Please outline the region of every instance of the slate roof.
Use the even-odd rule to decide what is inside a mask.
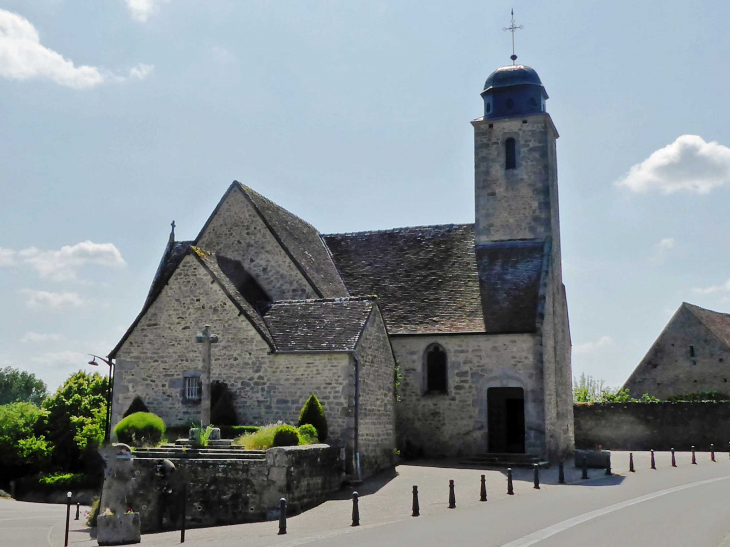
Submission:
[[[337,270],[327,249],[318,231],[310,224],[254,191],[250,188],[238,182],[234,182],[252,203],[272,233],[312,285],[320,296],[327,298],[349,296],[347,289]]]
[[[266,324],[273,337],[278,351],[353,351],[375,304],[374,297],[348,297],[346,298],[288,301],[275,302],[264,318]]]
[[[450,224],[395,229],[382,231],[324,235],[324,239],[351,294],[376,294],[389,334],[502,333],[534,332],[537,327],[540,282],[545,258],[544,241],[496,243],[475,248],[473,224]]]
[[[193,243],[192,241],[175,242],[171,237],[161,259],[143,307],[145,309],[155,300]]]
[[[706,309],[684,302],[683,305],[693,314],[710,330],[722,341],[730,347],[730,314],[718,312]]]

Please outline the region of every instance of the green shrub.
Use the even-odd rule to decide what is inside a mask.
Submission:
[[[221,438],[229,439],[233,439],[241,435],[248,433],[253,433],[257,432],[261,428],[258,426],[252,426],[230,425],[221,425],[219,427],[221,431]]]
[[[213,427],[213,425],[209,425],[203,428],[202,422],[192,427],[194,434],[192,441],[194,447],[200,448],[204,448],[208,446]]]
[[[299,419],[298,426],[309,424],[313,425],[316,429],[319,441],[323,442],[327,439],[328,433],[327,424],[323,408],[316,396],[313,393],[308,399],[301,411]]]
[[[88,517],[86,522],[87,526],[93,527],[97,527],[97,518],[99,514],[100,503],[100,499],[98,497],[94,497],[92,501],[91,507],[89,512]]]
[[[156,445],[160,443],[166,428],[163,420],[154,414],[150,413],[139,412],[129,415],[118,423],[114,430],[115,433],[120,442],[138,447],[143,446]]]
[[[300,440],[298,430],[294,426],[286,425],[279,425],[275,431],[273,441],[273,446],[277,447],[288,446],[294,446],[298,445]]]
[[[310,424],[304,424],[298,428],[298,432],[300,437],[300,444],[314,444],[318,442],[318,436],[316,428]]]
[[[233,426],[237,421],[236,412],[232,395],[229,390],[227,384],[219,381],[214,381],[211,387],[211,398],[213,402],[211,413],[211,422],[219,426],[222,425]]]
[[[248,433],[236,438],[233,442],[234,445],[241,446],[248,450],[265,450],[272,447],[276,430],[281,424],[270,424],[259,428],[254,432]]]
[[[128,408],[123,415],[123,419],[130,415],[136,413],[141,412],[148,413],[150,412],[140,396],[136,396]]]

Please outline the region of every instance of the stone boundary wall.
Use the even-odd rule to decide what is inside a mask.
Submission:
[[[279,498],[288,499],[289,514],[295,514],[323,502],[341,487],[344,477],[343,463],[338,448],[320,444],[298,447],[281,447],[268,450],[265,459],[185,459],[167,458],[177,468],[172,472],[166,472],[161,464],[164,459],[146,458],[134,458],[132,494],[126,504],[134,511],[140,513],[143,533],[180,529],[182,514],[182,500],[186,500],[186,527],[190,528],[215,526],[278,519]],[[183,499],[183,484],[186,484],[186,495]]]
[[[716,450],[726,450],[730,441],[730,402],[698,402],[676,403],[655,403],[585,404],[574,404],[575,436],[576,448],[589,449],[599,445],[608,450],[668,450],[672,448],[679,450],[689,450],[693,444],[697,450],[707,451],[713,443]]]

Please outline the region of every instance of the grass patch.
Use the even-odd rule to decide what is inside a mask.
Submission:
[[[234,439],[232,445],[241,446],[248,450],[267,450],[275,445],[275,438],[276,432],[285,424],[279,423],[258,427],[256,431],[242,435]],[[303,445],[316,444],[318,441],[317,437],[311,435],[312,431],[305,427],[304,434],[299,429],[298,441],[298,445]],[[297,429],[287,425],[295,431]]]

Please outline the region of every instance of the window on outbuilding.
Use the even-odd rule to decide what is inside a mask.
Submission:
[[[427,379],[426,391],[434,393],[447,393],[447,358],[446,353],[442,347],[438,345],[434,345],[428,349],[426,355]]]
[[[516,169],[516,143],[514,138],[508,138],[505,142],[505,169]]]
[[[197,401],[201,399],[201,381],[200,377],[185,377],[184,388],[184,396],[186,400]]]

